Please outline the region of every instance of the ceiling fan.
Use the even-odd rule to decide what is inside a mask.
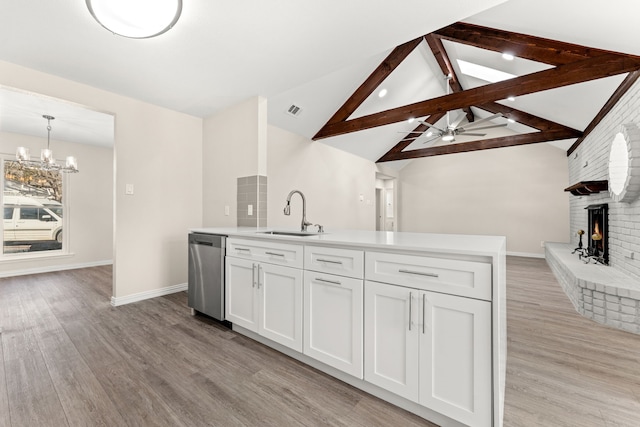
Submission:
[[[440,139],[445,142],[451,142],[455,141],[455,136],[459,135],[470,136],[486,136],[486,133],[476,133],[468,131],[474,131],[507,126],[509,123],[499,124],[492,124],[487,126],[477,127],[481,124],[499,117],[503,117],[503,113],[498,113],[482,119],[473,122],[464,127],[460,125],[466,115],[464,112],[457,117],[454,122],[449,123],[449,111],[446,112],[447,125],[446,129],[441,129],[432,124],[422,121],[417,121],[421,124],[429,128],[429,131],[420,131],[402,132],[408,135],[400,142],[422,138],[422,134],[427,133],[423,136],[430,138],[422,143],[425,144]],[[451,74],[445,75],[446,85],[446,93],[449,95],[450,84],[449,83],[452,78]],[[412,136],[412,134],[421,134],[417,136]]]
[[[417,121],[421,124],[428,127],[429,131],[420,131],[402,132],[408,135],[401,141],[413,140],[424,137],[429,138],[422,143],[431,142],[440,139],[445,142],[454,142],[457,135],[470,136],[486,136],[486,133],[476,133],[475,131],[507,126],[509,123],[497,124],[493,124],[477,127],[481,124],[503,116],[501,112],[482,119],[475,121],[464,126],[459,126],[466,115],[463,113],[453,122],[449,123],[449,113],[447,113],[447,127],[442,129],[424,121]],[[421,134],[417,136],[411,134]]]

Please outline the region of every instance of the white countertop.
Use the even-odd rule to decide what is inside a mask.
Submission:
[[[222,227],[218,228],[195,228],[188,230],[191,232],[223,235],[235,237],[253,238],[314,244],[327,244],[343,246],[355,246],[369,248],[383,248],[399,250],[421,251],[494,257],[504,254],[506,250],[506,237],[500,236],[467,235],[402,232],[390,232],[355,230],[328,230],[324,233],[304,236],[292,236],[264,234],[264,232],[276,230],[297,232],[299,229],[236,227]]]

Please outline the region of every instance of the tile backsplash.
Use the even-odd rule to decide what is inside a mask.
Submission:
[[[237,225],[247,227],[267,227],[267,176],[255,175],[253,176],[241,177],[237,178]]]

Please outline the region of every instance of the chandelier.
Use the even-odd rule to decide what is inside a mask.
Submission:
[[[65,166],[57,164],[53,156],[53,152],[50,148],[50,140],[51,126],[50,122],[55,119],[55,117],[48,115],[41,116],[47,120],[47,147],[42,149],[41,152],[40,160],[31,160],[30,156],[29,149],[25,147],[18,147],[16,151],[16,159],[18,163],[28,168],[49,171],[58,171],[66,173],[75,173],[79,172],[77,166],[77,159],[73,156],[67,156]]]

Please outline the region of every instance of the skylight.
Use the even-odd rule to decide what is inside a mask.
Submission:
[[[492,83],[507,80],[518,76],[491,68],[458,59],[457,61],[461,72],[466,75],[486,81]]]

